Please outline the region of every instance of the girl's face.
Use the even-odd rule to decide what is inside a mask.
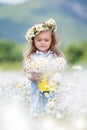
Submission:
[[[47,52],[51,45],[51,31],[48,30],[48,31],[41,32],[37,35],[35,36],[34,41],[35,47],[40,51],[44,53],[44,54],[47,53]]]

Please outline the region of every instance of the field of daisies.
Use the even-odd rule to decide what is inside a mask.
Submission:
[[[66,94],[68,100],[65,103],[69,109],[68,108],[68,113],[66,117],[61,116],[63,115],[58,115],[57,117],[51,116],[46,116],[32,119],[29,114],[29,101],[28,97],[29,93],[29,87],[23,88],[23,83],[27,84],[27,79],[23,71],[0,71],[0,130],[45,130],[59,130],[86,130],[87,128],[87,84],[87,79],[86,81],[87,75],[87,70],[82,68],[81,66],[74,66],[71,71],[66,72],[64,75],[64,79],[65,85],[67,82],[67,86],[65,89],[67,92],[67,96]],[[70,101],[72,97],[72,102],[70,102]],[[70,115],[69,113],[70,111]]]

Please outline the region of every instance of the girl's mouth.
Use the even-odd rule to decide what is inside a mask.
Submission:
[[[45,46],[39,46],[42,47],[47,47]]]

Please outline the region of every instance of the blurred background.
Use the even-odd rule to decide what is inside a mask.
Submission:
[[[56,130],[87,130],[87,115],[83,116],[79,115],[78,117],[74,117],[74,116],[69,119],[65,120],[60,119],[59,121],[52,118],[44,118],[42,122],[41,122],[37,125],[37,123],[35,120],[34,122],[29,119],[29,115],[27,114],[29,107],[26,101],[22,101],[22,99],[20,100],[19,96],[17,95],[20,95],[18,91],[15,86],[17,85],[17,83],[21,82],[24,77],[23,72],[23,67],[22,63],[23,57],[23,52],[26,48],[27,44],[28,46],[26,39],[25,41],[25,36],[28,29],[29,28],[37,23],[44,21],[46,21],[51,18],[52,18],[56,21],[57,27],[57,33],[59,41],[59,47],[64,53],[68,63],[69,67],[71,67],[77,65],[77,70],[81,69],[81,65],[85,68],[82,72],[78,74],[76,78],[79,77],[79,81],[81,81],[81,88],[84,87],[82,97],[83,97],[85,92],[85,97],[84,96],[83,100],[85,99],[85,111],[87,111],[86,101],[87,97],[86,91],[87,81],[86,82],[87,74],[87,69],[86,71],[87,63],[87,0],[33,0],[0,0],[0,116],[1,114],[0,121],[0,130],[32,130],[41,130],[41,123],[42,123],[42,129],[49,130],[53,129]],[[64,76],[68,77],[67,76],[72,79],[73,74],[70,72]],[[33,128],[30,128],[30,124],[32,124]],[[35,124],[36,122],[36,127],[33,126],[33,123]],[[15,101],[18,101],[18,104],[16,103],[15,105]],[[82,92],[82,89],[80,89],[80,92]],[[21,101],[22,102],[20,104],[19,101]],[[75,79],[76,81],[77,83],[77,79]]]
[[[34,0],[36,1],[28,0],[15,0],[17,1],[9,0],[0,0],[0,69],[19,69],[23,66],[21,66],[22,56],[23,50],[27,44],[26,40],[25,39],[25,35],[28,29],[29,28],[37,23],[48,20],[48,19],[52,18],[56,21],[57,25],[57,33],[59,40],[60,46],[59,46],[63,51],[66,57],[69,64],[77,64],[75,63],[82,64],[87,64],[87,37],[87,1],[85,0],[56,0],[52,1],[48,0]]]

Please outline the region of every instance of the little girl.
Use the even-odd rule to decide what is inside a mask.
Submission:
[[[61,84],[61,75],[64,70],[66,62],[64,58],[64,56],[62,52],[57,49],[58,47],[58,42],[55,31],[57,27],[55,21],[52,19],[47,20],[49,21],[43,22],[34,26],[29,29],[26,35],[26,38],[29,44],[30,48],[25,52],[24,57],[24,65],[25,71],[29,81],[32,84],[29,86],[30,90],[30,95],[29,99],[30,103],[30,113],[34,116],[38,116],[43,114],[52,113],[52,114],[57,112],[59,110],[58,106],[59,100],[59,91]]]

